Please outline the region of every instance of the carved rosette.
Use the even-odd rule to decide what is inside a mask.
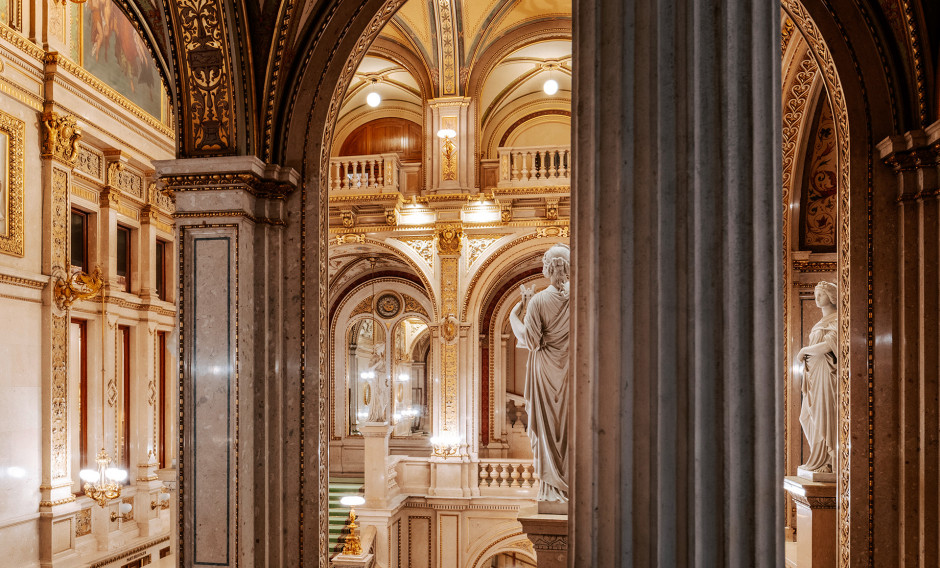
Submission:
[[[70,166],[74,164],[79,152],[79,143],[82,134],[75,118],[69,115],[61,115],[53,111],[48,111],[41,114],[42,133],[41,144],[41,157],[55,159],[60,161]]]

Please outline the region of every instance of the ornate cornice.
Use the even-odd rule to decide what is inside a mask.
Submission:
[[[161,175],[164,190],[172,192],[189,191],[209,191],[244,190],[259,198],[280,199],[285,197],[292,192],[295,186],[292,182],[265,178],[253,172],[195,174]]]

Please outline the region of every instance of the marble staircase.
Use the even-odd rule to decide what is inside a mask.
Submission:
[[[331,555],[342,548],[343,531],[348,518],[349,508],[340,504],[340,498],[349,495],[362,495],[364,491],[364,477],[330,477],[328,490],[329,520],[329,543]]]

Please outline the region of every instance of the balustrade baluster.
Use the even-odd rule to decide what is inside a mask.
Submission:
[[[511,483],[511,487],[520,487],[521,485],[519,481],[520,475],[519,469],[524,466],[513,464],[511,464],[510,467],[512,469],[511,476],[512,481]]]
[[[490,465],[490,470],[489,474],[490,480],[489,486],[491,487],[495,486],[498,487],[499,485],[498,480],[499,476],[498,467],[495,463]]]
[[[524,464],[522,466],[522,486],[526,488],[533,487],[532,478],[530,471],[531,466]]]
[[[552,179],[558,179],[558,170],[556,164],[557,151],[553,150],[548,151],[549,159],[549,177]]]
[[[479,487],[487,487],[488,485],[487,481],[488,475],[487,468],[489,467],[485,464],[479,464]]]
[[[377,160],[377,187],[383,187],[387,185],[385,173],[387,167],[385,159]]]
[[[521,157],[521,152],[516,152],[511,155],[512,157],[512,166],[511,181],[518,181],[520,173],[519,169]]]
[[[548,166],[547,162],[549,158],[549,151],[537,151],[537,156],[538,154],[540,160],[539,177],[543,180],[547,179],[548,171]]]
[[[503,464],[500,464],[501,471],[500,474],[500,487],[507,486],[509,482],[508,482],[510,474],[507,465]]]

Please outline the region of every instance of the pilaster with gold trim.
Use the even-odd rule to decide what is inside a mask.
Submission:
[[[72,490],[69,445],[68,355],[69,351],[69,303],[64,300],[63,287],[55,284],[70,281],[69,248],[70,196],[71,171],[77,152],[77,146],[81,133],[74,117],[57,113],[50,107],[38,116],[41,126],[41,174],[43,193],[43,223],[47,230],[42,231],[42,272],[50,278],[43,292],[42,327],[43,332],[42,345],[42,425],[42,482],[40,488],[40,537],[43,544],[40,555],[43,562],[52,562],[54,549],[61,551],[59,555],[68,554],[70,543],[53,542],[73,520],[68,514],[75,499]]]
[[[461,224],[441,224],[437,229],[437,247],[440,263],[441,308],[440,313],[439,332],[443,345],[441,351],[440,394],[438,434],[460,435],[458,388],[458,371],[459,301],[459,268],[463,238]]]

